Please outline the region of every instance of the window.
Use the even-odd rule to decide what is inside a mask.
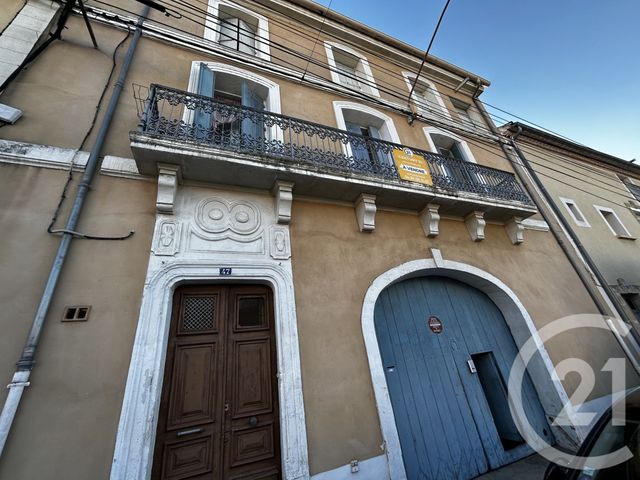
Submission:
[[[379,95],[371,69],[366,58],[357,52],[348,47],[329,42],[325,42],[325,48],[333,82],[340,84],[348,88],[360,91],[375,96]]]
[[[630,234],[613,209],[605,207],[594,205],[594,207],[599,213],[611,231],[614,235],[620,238],[626,238],[630,239],[633,238]]]
[[[636,201],[640,202],[640,184],[636,184],[629,178],[623,175],[618,175],[618,177],[622,182],[631,195],[635,198]],[[639,180],[635,182],[640,182]]]
[[[371,139],[377,139],[397,143],[401,143],[392,120],[386,115],[372,108],[357,103],[336,101],[334,107],[338,128]],[[346,154],[354,159],[361,166],[380,166],[384,168],[393,164],[393,160],[390,154],[380,151],[374,147],[375,142],[368,142],[364,145],[351,142],[345,146]]]
[[[205,32],[205,38],[242,53],[269,60],[268,29],[268,22],[266,18],[247,9],[226,1],[216,0],[210,0],[208,10]]]
[[[483,121],[480,115],[471,105],[453,97],[449,97],[460,119],[464,125],[475,128],[482,126]]]
[[[489,185],[488,179],[481,173],[472,171],[460,162],[467,162],[476,163],[475,159],[467,143],[459,137],[449,132],[433,127],[424,127],[424,131],[431,151],[444,157],[448,160],[436,160],[431,162],[432,174],[439,176],[441,181],[452,187],[462,184],[466,184],[470,181],[477,185]]]
[[[475,159],[466,142],[457,136],[449,132],[431,127],[425,127],[424,131],[428,141],[431,151],[451,159],[476,163]]]
[[[443,101],[436,87],[432,82],[420,77],[416,85],[412,95],[412,100],[419,114],[426,115],[433,113],[440,117],[445,116],[450,120],[450,114]],[[416,77],[416,76],[409,72],[402,72],[410,92]]]
[[[560,201],[562,202],[572,218],[576,225],[582,227],[590,227],[590,225],[584,216],[574,200],[567,198],[559,197]]]
[[[197,62],[193,62],[188,91],[216,99],[212,111],[202,109],[186,110],[183,121],[193,126],[195,139],[216,143],[229,143],[238,144],[239,141],[275,139],[281,139],[283,133],[276,126],[267,128],[260,119],[242,117],[240,109],[233,107],[248,107],[254,110],[280,113],[279,86],[274,83],[257,75],[226,64]],[[231,108],[218,108],[217,106],[231,105]]]

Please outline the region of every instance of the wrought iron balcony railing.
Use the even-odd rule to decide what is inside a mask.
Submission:
[[[299,165],[310,165],[335,172],[368,175],[402,183],[392,157],[392,151],[408,148],[402,145],[282,115],[221,101],[208,97],[152,84],[140,115],[139,130],[143,133],[168,139],[194,143],[229,151],[269,158]],[[512,173],[412,148],[412,153],[423,156],[430,170],[434,188],[450,194],[465,192],[485,197],[532,204]]]

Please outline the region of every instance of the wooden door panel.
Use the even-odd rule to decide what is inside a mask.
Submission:
[[[511,438],[511,431],[499,435],[495,420],[506,414],[506,402],[492,399],[498,388],[492,384],[485,388],[480,380],[482,372],[478,370],[472,372],[467,361],[480,355],[495,354],[495,368],[489,373],[504,380],[518,351],[502,313],[485,294],[453,279],[430,277],[406,280],[390,287],[381,293],[375,307],[375,327],[408,478],[462,479],[475,477],[490,468],[496,468],[529,454],[528,447]],[[523,397],[528,410],[539,422],[531,422],[541,436],[546,434],[544,414],[529,380],[524,380]],[[436,315],[444,327],[438,332],[430,329],[428,319]],[[491,411],[491,399],[495,412]]]
[[[214,392],[219,388],[219,381],[215,378],[216,366],[216,352],[217,346],[216,341],[208,344],[192,345],[176,345],[176,351],[174,355],[174,371],[172,377],[170,396],[169,415],[167,421],[167,429],[172,430],[186,427],[196,424],[215,421],[214,413],[216,405]]]
[[[267,286],[231,286],[213,285],[180,287],[175,294],[156,441],[152,479],[193,480],[274,480],[281,477],[275,339],[271,294]]]
[[[270,357],[271,349],[271,343],[269,337],[246,340],[235,341],[232,349],[233,353],[233,360],[229,366],[233,374],[233,386],[232,417],[236,419],[248,416],[253,416],[272,412],[272,396],[271,392],[272,374]]]
[[[210,333],[218,333],[218,328],[219,294],[197,294],[185,295],[183,299],[180,315],[180,320],[177,333],[179,335],[188,335]]]
[[[192,478],[212,471],[213,467],[212,462],[213,453],[212,436],[207,436],[202,438],[192,439],[186,442],[182,441],[166,444],[164,448],[162,466],[162,478],[169,479],[181,479]]]
[[[273,458],[275,454],[274,441],[274,427],[273,422],[268,424],[255,427],[250,426],[233,429],[230,437],[231,452],[230,463],[231,467],[235,467],[262,460]]]

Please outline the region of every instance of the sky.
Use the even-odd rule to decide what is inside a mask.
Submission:
[[[506,110],[577,142],[626,160],[636,158],[640,163],[640,0],[451,0],[430,53],[491,81],[491,86],[480,96],[481,100]],[[421,49],[426,48],[446,0],[318,0],[325,6],[331,2],[330,8]],[[490,113],[506,117],[503,113],[490,110]]]

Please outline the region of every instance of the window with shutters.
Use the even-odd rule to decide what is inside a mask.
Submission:
[[[354,50],[348,47],[331,42],[325,42],[325,49],[332,79],[332,81],[341,85],[349,89],[358,91],[375,96],[380,96],[368,61],[365,57]]]
[[[222,0],[210,0],[209,4],[205,30],[205,38],[226,47],[245,54],[269,60],[269,39],[268,22],[266,18],[238,5]]]
[[[443,130],[431,127],[424,127],[424,131],[431,151],[452,159],[477,163],[466,141],[454,134]]]
[[[409,92],[415,84],[411,98],[418,114],[427,116],[432,115],[447,120],[451,118],[450,113],[445,104],[435,84],[421,76],[416,83],[416,75],[406,71],[402,72]]]
[[[193,62],[189,87],[189,91],[215,99],[212,108],[188,110],[183,121],[193,126],[195,135],[199,140],[234,144],[241,140],[256,141],[278,139],[282,133],[275,127],[267,127],[260,116],[246,115],[247,109],[238,107],[247,107],[258,112],[269,111],[280,114],[279,86],[271,81],[257,75],[226,64],[206,62]]]
[[[364,138],[365,142],[349,142],[345,147],[347,155],[352,156],[355,160],[366,163],[382,165],[390,165],[394,163],[390,154],[381,151],[374,147],[375,142],[367,142],[366,139],[377,139],[397,143],[401,143],[392,119],[386,115],[370,107],[350,102],[335,101],[334,108],[338,128],[360,136]]]

